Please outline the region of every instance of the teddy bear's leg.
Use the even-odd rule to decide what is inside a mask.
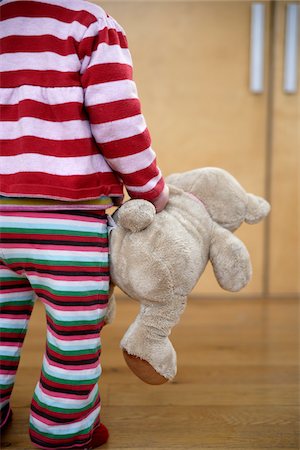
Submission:
[[[168,337],[172,328],[178,323],[179,318],[185,307],[186,301],[185,297],[174,298],[165,303],[149,302],[142,304],[140,311],[137,317],[125,334],[121,342],[121,347],[127,354],[125,354],[125,360],[133,372],[144,381],[151,384],[160,384],[165,381],[172,379],[176,374],[177,368],[176,359],[176,353]],[[136,359],[128,357],[129,354]]]
[[[247,285],[250,279],[252,272],[252,268],[249,254],[246,247],[240,240],[240,239],[227,230],[215,224],[213,235],[210,248],[210,258],[214,271],[215,275],[220,286],[224,289],[234,292],[238,291]]]

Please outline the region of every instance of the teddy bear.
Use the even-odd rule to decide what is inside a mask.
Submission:
[[[252,270],[249,254],[244,244],[233,233],[242,223],[255,224],[267,216],[270,210],[270,205],[265,199],[245,191],[235,178],[224,169],[208,167],[170,175],[166,179],[170,192],[169,202],[163,211],[157,214],[153,205],[148,201],[136,199],[124,203],[112,216],[114,223],[110,235],[111,278],[113,284],[119,286],[124,293],[141,303],[139,313],[122,338],[121,345],[126,362],[135,375],[149,384],[161,384],[175,377],[177,368],[176,352],[169,338],[172,329],[178,322],[186,306],[188,296],[199,279],[209,261],[211,262],[217,281],[223,289],[234,292],[244,288],[251,278]]]

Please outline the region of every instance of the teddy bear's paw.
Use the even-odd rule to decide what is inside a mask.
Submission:
[[[155,372],[165,379],[170,380],[175,377],[177,370],[177,358],[175,350],[171,342],[167,336],[159,336],[158,332],[153,333],[153,327],[147,327],[140,320],[136,320],[129,328],[123,337],[120,344],[123,351],[137,359],[134,361],[124,356],[127,363],[133,372],[142,379],[146,378],[150,380],[161,379],[156,376]],[[152,384],[162,384],[160,383],[149,383]]]

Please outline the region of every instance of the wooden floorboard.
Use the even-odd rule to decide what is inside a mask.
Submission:
[[[178,373],[174,381],[162,386],[148,386],[133,376],[126,367],[119,346],[120,339],[137,313],[138,304],[130,300],[119,298],[116,321],[102,331],[103,350],[102,359],[103,372],[100,382],[100,389],[102,400],[102,419],[109,429],[112,437],[102,449],[165,450],[177,449],[226,450],[276,450],[299,449],[299,301],[290,299],[274,300],[194,300],[190,301],[180,323],[173,332],[171,337],[178,354]],[[39,375],[45,341],[45,322],[43,306],[38,302],[35,306],[24,348],[12,399],[15,420],[2,439],[2,448],[29,450],[33,449],[27,434],[29,407],[33,391]]]

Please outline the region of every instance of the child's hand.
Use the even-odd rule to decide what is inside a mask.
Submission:
[[[154,200],[151,202],[154,204],[157,213],[163,210],[168,202],[169,198],[169,189],[167,185],[166,184],[163,190],[159,196]]]

